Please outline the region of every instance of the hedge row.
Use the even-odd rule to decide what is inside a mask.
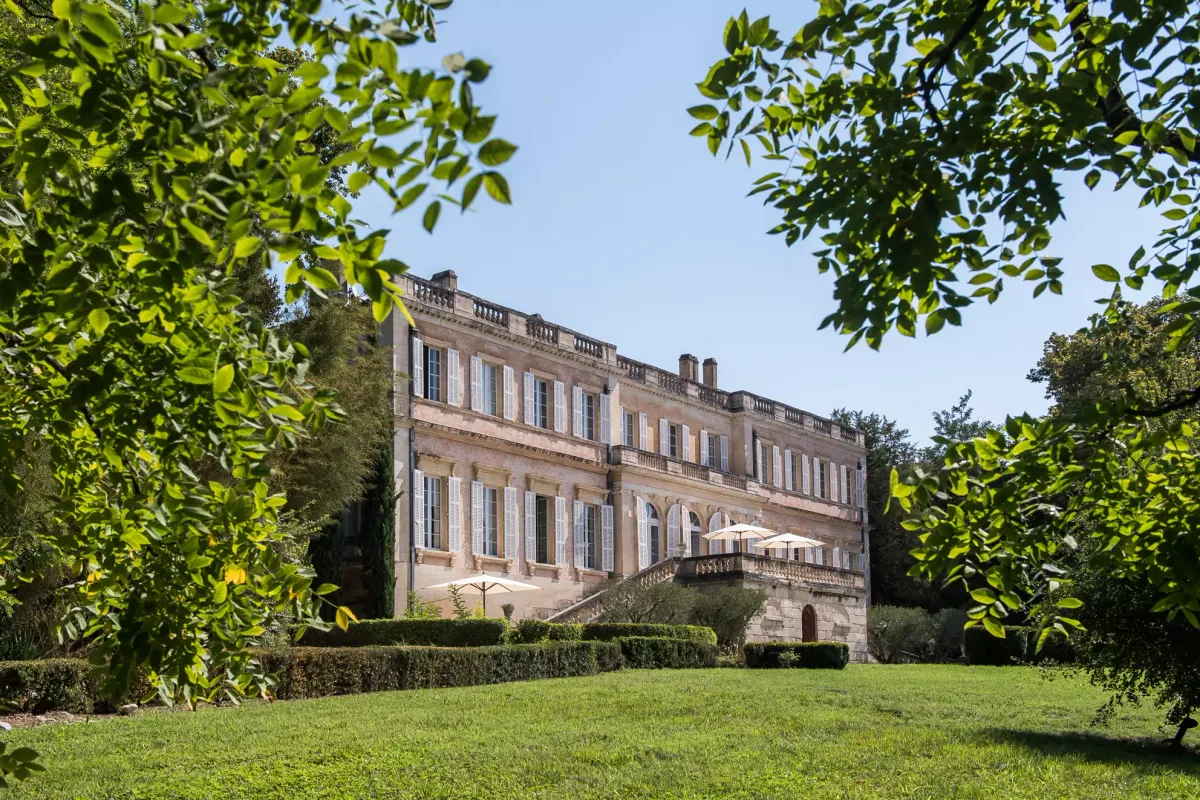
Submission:
[[[0,696],[16,711],[35,713],[56,710],[61,710],[79,714],[104,713],[115,711],[119,705],[136,701],[149,692],[149,684],[141,682],[130,691],[126,697],[114,703],[99,698],[100,678],[93,675],[93,666],[83,659],[59,658],[30,661],[14,661],[0,662]]]
[[[837,642],[761,642],[744,645],[745,665],[749,668],[778,668],[782,667],[843,669],[849,661],[849,649],[847,643]]]
[[[613,641],[620,645],[623,667],[634,669],[670,669],[715,667],[717,663],[717,648],[715,644],[692,641],[687,639],[674,638],[633,636],[617,638]]]
[[[514,629],[509,631],[508,638],[509,643],[516,644],[530,644],[548,641],[578,641],[583,639],[582,631],[583,625],[575,623],[553,623],[534,618],[527,618],[519,621]]]
[[[573,642],[551,642],[542,644],[469,648],[387,647],[310,648],[300,647],[265,651],[261,656],[262,666],[276,676],[275,696],[281,699],[298,699],[380,691],[479,685],[538,679],[592,675],[620,669],[620,646],[607,643]]]
[[[522,619],[509,634],[508,642],[522,644],[561,640],[610,641],[630,637],[666,638],[690,641],[702,644],[717,645],[716,633],[710,628],[703,626],[638,623],[587,623],[581,624],[553,623],[537,619]]]
[[[969,664],[997,666],[1027,663],[1035,664],[1053,660],[1062,663],[1072,663],[1075,658],[1073,646],[1070,641],[1059,637],[1050,637],[1039,652],[1036,645],[1041,632],[1037,629],[1025,626],[1005,626],[1005,638],[997,638],[980,626],[975,626],[964,631],[964,651]]]
[[[413,646],[462,647],[482,647],[502,644],[507,630],[506,619],[386,619],[364,620],[351,625],[345,631],[335,627],[327,631],[307,629],[298,644],[304,647],[348,647],[405,645]]]

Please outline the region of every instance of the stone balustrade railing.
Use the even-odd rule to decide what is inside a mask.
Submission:
[[[728,575],[733,574],[750,574],[796,581],[807,584],[821,584],[856,589],[865,589],[865,578],[861,572],[743,552],[737,552],[688,558],[681,562],[677,575],[681,578]]]

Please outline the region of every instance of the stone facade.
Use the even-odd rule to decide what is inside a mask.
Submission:
[[[683,355],[677,373],[619,356],[615,346],[458,290],[454,273],[443,273],[431,281],[397,275],[416,327],[397,313],[385,324],[384,339],[393,346],[395,372],[396,576],[397,612],[402,611],[409,589],[428,601],[444,602],[445,594],[425,587],[484,571],[537,585],[539,590],[489,597],[489,612],[510,601],[517,617],[550,615],[596,590],[601,582],[633,575],[670,555],[718,564],[727,548],[702,540],[702,534],[732,522],[750,522],[820,540],[824,547],[741,561],[784,576],[743,578],[771,588],[767,614],[755,623],[754,638],[800,638],[797,614],[812,605],[821,638],[849,641],[858,655],[865,632],[867,537],[862,498],[865,449],[861,434],[799,409],[745,391],[727,392],[716,386],[717,364]]]

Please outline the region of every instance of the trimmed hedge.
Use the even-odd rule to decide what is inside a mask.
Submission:
[[[508,642],[514,644],[530,644],[548,641],[577,641],[582,639],[582,625],[575,623],[552,623],[541,619],[529,618],[520,621],[508,635]]]
[[[964,630],[964,649],[969,665],[1003,666],[1017,664],[1036,664],[1051,660],[1071,664],[1075,659],[1074,647],[1071,641],[1059,636],[1050,636],[1040,652],[1037,651],[1037,643],[1040,633],[1038,629],[1026,626],[1005,626],[1005,639],[1000,639],[993,636],[981,625]]]
[[[843,669],[849,661],[849,649],[847,643],[837,642],[761,642],[744,644],[745,667],[750,668],[778,668],[787,666],[801,668],[822,668]]]
[[[279,680],[274,692],[279,699],[298,699],[382,691],[481,685],[525,680],[592,675],[620,669],[621,651],[617,644],[596,642],[550,642],[542,644],[463,648],[408,647],[286,648],[264,651],[259,655],[263,666]]]
[[[716,634],[712,629],[704,626],[645,623],[587,623],[582,625],[582,639],[586,641],[610,641],[621,638],[634,637],[668,638],[686,640],[704,644],[717,645]]]
[[[652,637],[633,636],[619,638],[614,641],[620,645],[623,665],[632,669],[670,669],[715,667],[717,662],[717,649],[715,644],[703,643],[680,638]]]
[[[388,619],[366,620],[351,624],[346,632],[336,627],[326,632],[308,628],[298,644],[303,647],[350,647],[407,645],[412,646],[459,647],[482,647],[502,644],[507,630],[506,619]]]
[[[136,702],[151,690],[149,684],[140,679],[121,700],[116,702],[100,699],[99,688],[102,679],[93,674],[94,667],[84,659],[58,658],[41,660],[0,662],[0,696],[12,704],[13,710],[34,713],[59,710],[80,714],[103,713],[111,712],[124,703]]]

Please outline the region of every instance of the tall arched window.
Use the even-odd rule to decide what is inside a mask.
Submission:
[[[653,505],[647,502],[646,505],[646,514],[648,529],[648,546],[651,564],[657,563],[661,558],[661,530],[659,516],[657,511]]]
[[[690,546],[690,556],[701,556],[702,529],[699,516],[693,511],[689,515]]]

